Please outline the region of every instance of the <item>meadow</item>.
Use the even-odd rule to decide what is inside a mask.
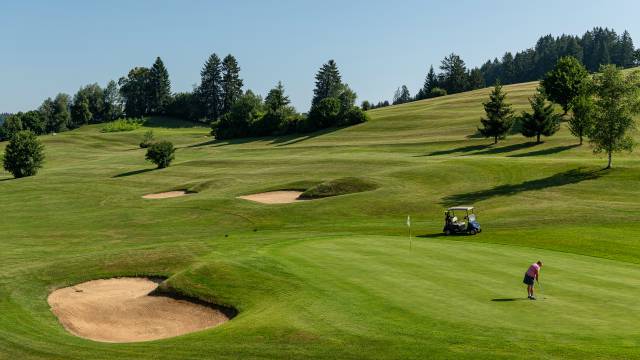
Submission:
[[[459,359],[640,358],[640,304],[637,300],[640,283],[640,190],[640,154],[615,154],[613,169],[604,171],[606,157],[593,155],[587,143],[581,147],[563,123],[560,132],[538,144],[515,133],[496,145],[476,134],[489,88],[374,110],[368,123],[299,136],[214,141],[206,128],[171,118],[151,118],[140,128],[126,132],[103,133],[99,124],[43,138],[47,159],[38,176],[15,180],[5,172],[0,177],[0,359],[108,359],[258,358],[401,359],[434,357]],[[89,280],[119,276],[164,276],[168,285],[185,294],[238,309],[238,317],[218,327],[169,339],[129,344],[102,343],[78,338],[65,331],[47,306],[47,295],[54,289]],[[349,177],[376,184],[374,190],[289,204],[267,205],[243,200],[236,197],[268,190],[307,188],[319,183]],[[475,236],[442,236],[443,210],[452,205],[474,205],[484,232]],[[144,160],[144,150],[137,147],[145,131],[153,129],[157,139],[172,141],[178,148],[173,166],[159,171]],[[543,258],[544,299],[529,301],[521,278],[528,265]],[[517,111],[528,109],[527,98],[534,93],[537,82],[503,87]],[[185,197],[157,200],[142,199],[145,194],[179,189],[194,192]],[[413,238],[410,249],[406,216],[411,215]]]

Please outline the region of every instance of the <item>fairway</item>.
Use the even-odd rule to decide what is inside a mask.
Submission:
[[[480,90],[372,110],[370,122],[305,135],[214,141],[207,128],[171,118],[154,117],[145,126],[129,132],[101,133],[101,125],[89,125],[73,131],[41,137],[47,160],[37,176],[15,180],[7,173],[0,173],[0,229],[0,359],[159,359],[211,357],[226,359],[291,358],[357,359],[361,358],[404,359],[432,357],[461,359],[640,358],[640,242],[640,190],[640,155],[636,152],[615,154],[613,169],[603,170],[607,159],[593,155],[588,144],[579,146],[564,122],[559,132],[538,145],[516,133],[496,145],[476,133],[490,89]],[[47,298],[53,290],[97,279],[139,276],[167,277],[166,284],[182,294],[239,310],[237,316],[219,326],[167,339],[134,343],[102,343],[77,337],[66,331],[48,306]],[[475,236],[442,236],[443,210],[454,205],[475,205],[483,231]],[[365,191],[304,201],[293,201],[304,189],[347,177],[376,185]],[[155,169],[138,146],[145,131],[153,129],[156,137],[176,144],[175,160],[168,169]],[[544,290],[537,301],[528,301],[522,278],[529,264],[541,258],[546,263],[540,275]],[[517,112],[527,109],[537,82],[503,87]],[[247,201],[241,196],[294,189],[297,196],[278,204]],[[410,249],[406,217],[411,215],[413,239]],[[144,199],[152,193],[161,199]]]

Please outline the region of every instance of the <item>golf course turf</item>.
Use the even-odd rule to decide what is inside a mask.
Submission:
[[[373,110],[369,123],[297,136],[217,141],[208,136],[209,129],[175,119],[153,118],[132,132],[101,133],[99,124],[52,136],[42,136],[47,161],[37,176],[14,180],[7,172],[0,175],[0,359],[168,359],[201,358],[236,359],[268,358],[381,359],[442,358],[463,359],[640,358],[640,190],[640,154],[614,154],[614,169],[603,170],[607,159],[593,155],[588,144],[579,146],[564,124],[559,132],[538,145],[516,133],[495,145],[476,134],[490,88],[470,92]],[[97,279],[141,276],[167,277],[166,285],[189,297],[237,309],[237,317],[213,328],[163,340],[134,343],[101,343],[77,337],[66,331],[48,306],[47,298],[53,290]],[[236,198],[243,195],[283,189],[304,189],[345,177],[377,185],[367,191],[273,206]],[[484,232],[475,236],[442,236],[444,208],[455,205],[474,205]],[[178,147],[171,167],[159,170],[146,161],[138,143],[150,126],[159,140],[170,140]],[[541,258],[545,264],[541,272],[545,299],[527,301],[522,275],[531,263]],[[537,82],[503,87],[517,112],[528,108],[527,98],[534,93]],[[141,197],[180,188],[192,195],[152,201]],[[411,214],[413,239],[410,250],[406,219]]]

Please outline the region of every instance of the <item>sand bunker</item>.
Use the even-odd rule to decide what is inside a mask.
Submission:
[[[291,203],[299,201],[304,201],[298,198],[303,193],[299,191],[273,191],[267,192],[254,194],[243,196],[238,197],[238,198],[252,201],[267,204],[280,204]]]
[[[75,335],[93,340],[107,342],[133,342],[153,340],[172,337],[216,326],[230,319],[223,312],[212,307],[185,300],[159,295],[149,294],[159,286],[156,282],[146,278],[116,278],[103,280],[94,280],[70,287],[59,289],[50,294],[48,302],[53,312],[65,328]]]
[[[187,192],[182,190],[178,190],[180,191],[173,191],[158,193],[153,194],[149,194],[142,196],[143,198],[148,199],[162,199],[178,197],[187,195]]]

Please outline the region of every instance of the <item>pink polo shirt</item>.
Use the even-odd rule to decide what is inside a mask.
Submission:
[[[536,279],[538,278],[539,271],[541,266],[536,263],[533,263],[529,268],[526,273],[529,276]]]

